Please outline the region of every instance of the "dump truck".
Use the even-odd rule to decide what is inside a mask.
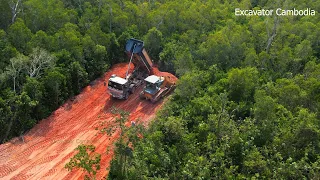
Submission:
[[[154,103],[161,99],[161,98],[165,96],[169,93],[174,89],[176,85],[174,81],[173,82],[169,76],[161,76],[151,75],[146,78],[145,79],[145,86],[143,90],[141,91],[140,96],[141,99],[145,99],[149,100],[153,103]]]
[[[111,96],[118,99],[127,99],[138,87],[144,83],[144,79],[149,76],[153,74],[152,69],[153,63],[145,49],[143,41],[132,38],[127,41],[125,49],[126,53],[129,57],[129,61],[128,68],[126,73],[125,78],[120,77],[114,74],[110,78],[108,82],[108,91]],[[134,66],[133,72],[129,74],[130,66],[132,63]]]

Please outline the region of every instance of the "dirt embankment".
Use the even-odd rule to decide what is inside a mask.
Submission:
[[[0,179],[83,179],[85,172],[78,170],[68,171],[63,167],[75,153],[74,149],[81,144],[93,144],[96,148],[96,152],[101,153],[101,169],[97,174],[97,179],[101,179],[109,174],[107,170],[113,155],[112,151],[114,143],[119,136],[119,131],[115,131],[111,136],[99,133],[96,129],[103,121],[106,126],[111,126],[113,121],[113,117],[110,111],[112,106],[120,108],[131,113],[127,122],[139,120],[143,123],[147,123],[155,116],[155,112],[163,105],[163,101],[153,104],[148,101],[140,100],[139,95],[141,88],[129,97],[128,100],[119,100],[111,98],[107,91],[105,84],[113,73],[124,77],[127,69],[127,63],[122,63],[116,65],[101,78],[95,81],[92,86],[87,87],[77,96],[72,100],[70,100],[53,113],[50,117],[41,121],[24,136],[24,141],[20,138],[16,138],[7,143],[0,145]],[[153,68],[155,75],[169,75],[172,79],[177,80],[174,76],[168,73],[160,72],[157,68]],[[112,150],[107,154],[107,148]]]

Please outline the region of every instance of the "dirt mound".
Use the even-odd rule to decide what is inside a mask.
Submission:
[[[160,76],[165,76],[169,77],[172,81],[177,81],[178,80],[176,76],[172,75],[172,74],[167,72],[163,72],[159,71],[159,69],[155,67],[153,67],[152,71],[155,75]]]
[[[111,107],[114,106],[130,112],[128,122],[139,120],[143,123],[147,123],[155,116],[155,112],[163,105],[163,101],[153,104],[148,101],[142,101],[139,97],[139,92],[143,89],[141,87],[125,101],[111,98],[107,91],[105,84],[113,73],[124,77],[127,69],[127,63],[121,63],[116,65],[101,78],[95,81],[84,89],[81,94],[70,100],[53,113],[50,117],[41,121],[22,138],[16,138],[7,143],[0,145],[0,179],[79,179],[84,177],[84,171],[76,170],[69,172],[63,167],[75,153],[74,149],[81,144],[93,144],[96,148],[96,152],[101,153],[101,169],[97,174],[97,180],[107,176],[108,172],[105,168],[108,168],[113,155],[113,144],[119,136],[119,131],[115,131],[111,136],[99,133],[96,129],[103,123],[112,127],[113,117],[110,111]],[[178,79],[171,74],[161,72],[156,68],[154,68],[155,74],[160,76],[165,75],[172,77],[173,81]],[[111,150],[107,154],[107,148]]]

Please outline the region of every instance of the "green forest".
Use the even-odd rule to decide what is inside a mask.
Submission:
[[[0,0],[0,142],[5,142],[28,131],[40,120],[47,117],[68,99],[80,93],[83,87],[91,84],[114,64],[128,61],[124,51],[125,40],[133,37],[144,41],[146,49],[161,71],[171,72],[180,78],[177,87],[157,116],[143,133],[143,139],[132,141],[133,151],[122,151],[123,147],[118,149],[111,165],[108,179],[252,179],[316,179],[320,177],[320,32],[320,1],[294,0],[277,1],[237,0],[162,0],[156,1],[122,0]],[[315,16],[235,16],[235,8],[246,9],[275,9],[279,7],[286,9],[303,9],[310,8],[317,11]],[[122,144],[129,147],[127,142]]]

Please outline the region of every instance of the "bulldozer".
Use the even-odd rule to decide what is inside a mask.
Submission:
[[[129,95],[133,93],[138,87],[144,83],[144,79],[148,76],[153,74],[152,69],[153,63],[151,59],[146,51],[144,47],[144,42],[133,38],[132,38],[127,41],[125,49],[127,56],[128,54],[129,60],[128,69],[127,69],[125,78],[120,77],[115,74],[111,76],[108,82],[108,91],[111,96],[118,99],[128,99]],[[131,63],[134,64],[134,68],[133,72],[129,74],[130,67]]]
[[[157,102],[158,101],[163,97],[170,93],[174,89],[176,85],[174,81],[173,82],[169,76],[161,76],[151,75],[144,79],[145,83],[145,86],[143,90],[140,94],[140,98],[149,100],[153,103]]]

